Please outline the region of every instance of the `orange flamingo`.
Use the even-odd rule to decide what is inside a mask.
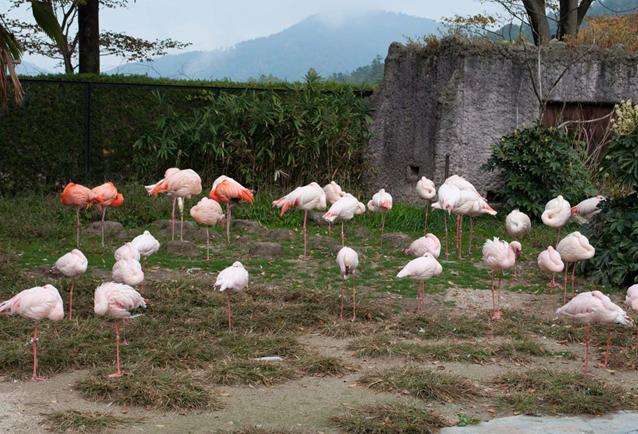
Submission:
[[[118,207],[122,205],[124,201],[123,195],[118,192],[115,186],[112,182],[107,182],[99,186],[95,187],[91,190],[91,202],[97,205],[98,209],[101,213],[101,243],[104,248],[104,225],[106,210],[106,208],[110,206],[114,207]]]
[[[85,186],[71,182],[69,182],[65,187],[60,197],[60,200],[63,205],[70,206],[74,206],[76,209],[76,247],[79,248],[80,244],[80,208],[88,208],[91,204],[91,190]]]
[[[240,183],[229,177],[222,175],[215,180],[209,195],[210,198],[220,203],[226,203],[226,229],[227,243],[230,244],[230,240],[231,210],[233,202],[245,201],[252,204],[254,196],[252,191],[242,186]]]

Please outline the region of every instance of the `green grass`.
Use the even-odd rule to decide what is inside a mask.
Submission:
[[[638,408],[638,401],[635,395],[619,386],[610,385],[599,379],[587,377],[579,373],[557,372],[544,369],[536,369],[524,372],[513,372],[503,375],[494,382],[503,389],[504,395],[501,400],[504,405],[512,407],[515,412],[527,414],[572,415],[586,414],[591,415],[598,415],[619,410],[629,410]]]
[[[162,410],[181,411],[188,411],[221,408],[221,403],[215,396],[200,383],[187,374],[172,370],[163,370],[146,366],[135,366],[126,371],[123,377],[119,379],[111,379],[106,376],[111,371],[101,370],[93,372],[85,378],[78,381],[76,388],[87,399],[111,402],[121,405],[137,406]]]
[[[453,402],[465,401],[481,393],[475,385],[465,378],[455,375],[437,372],[415,366],[408,366],[373,372],[360,377],[359,383],[377,391],[394,392],[407,391],[410,395],[426,401]]]
[[[46,414],[42,415],[44,419],[43,423],[48,430],[56,432],[100,432],[109,429],[119,428],[139,422],[140,418],[122,417],[102,412],[66,410]]]
[[[416,434],[437,432],[441,428],[448,425],[447,421],[435,412],[421,408],[399,403],[382,404],[363,406],[349,409],[343,414],[332,418],[333,423],[339,428],[348,433],[357,434]]]

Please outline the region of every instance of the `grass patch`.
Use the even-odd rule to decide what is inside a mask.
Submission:
[[[390,392],[406,391],[416,398],[431,401],[446,402],[463,401],[473,396],[477,396],[479,392],[476,386],[467,379],[459,376],[445,373],[440,373],[414,366],[409,366],[402,368],[396,368],[370,373],[362,377],[359,382],[374,390]]]
[[[207,370],[206,376],[208,380],[215,384],[224,385],[235,385],[240,384],[263,385],[268,386],[289,380],[298,377],[297,371],[281,362],[269,362],[253,360],[247,360],[227,359],[216,363]]]
[[[43,414],[44,419],[43,423],[48,430],[58,432],[99,432],[104,430],[117,428],[139,422],[141,418],[121,417],[112,415],[107,413],[100,412],[69,410],[65,410],[47,414]]]
[[[436,413],[425,409],[398,403],[387,403],[389,404],[370,405],[349,409],[345,414],[333,417],[332,422],[339,428],[348,433],[361,434],[410,433],[417,434],[435,432],[439,429],[448,425],[445,419]]]
[[[166,370],[144,366],[137,366],[132,370],[127,372],[119,379],[111,379],[107,377],[108,372],[104,370],[94,372],[77,383],[76,387],[85,398],[95,400],[115,402],[120,405],[138,406],[156,409],[181,411],[185,410],[216,409],[221,408],[221,404],[210,392],[188,375],[178,371]]]
[[[306,375],[321,376],[340,376],[352,371],[352,369],[344,364],[339,358],[314,354],[305,354],[296,361],[297,368]]]
[[[496,384],[504,387],[508,391],[502,399],[503,403],[513,407],[514,411],[525,414],[574,415],[584,414],[597,415],[620,410],[629,410],[638,408],[638,402],[635,396],[631,394],[621,387],[607,384],[601,380],[584,376],[579,373],[556,372],[545,369],[536,369],[525,372],[514,372],[506,374],[496,380]]]

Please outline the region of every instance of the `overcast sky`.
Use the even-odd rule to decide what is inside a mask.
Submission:
[[[244,40],[276,33],[300,21],[310,15],[318,13],[336,15],[349,12],[371,10],[386,10],[435,19],[447,16],[475,14],[486,9],[480,0],[232,0],[136,0],[126,9],[101,10],[101,29],[120,31],[151,39],[168,37],[193,43],[189,50],[207,50],[230,46]],[[28,56],[24,59],[50,68],[51,64],[45,60]],[[122,62],[116,59],[103,59],[103,67],[108,68]],[[15,15],[30,19],[30,11],[25,10]]]

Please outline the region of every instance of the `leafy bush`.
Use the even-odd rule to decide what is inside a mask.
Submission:
[[[503,137],[493,148],[491,157],[482,168],[488,171],[499,171],[504,182],[497,194],[496,199],[504,202],[508,208],[517,208],[532,215],[540,215],[547,201],[560,194],[570,202],[576,202],[595,192],[588,172],[579,153],[580,145],[574,138],[565,133],[554,128],[548,128],[537,125],[526,129],[517,130],[511,135]]]

